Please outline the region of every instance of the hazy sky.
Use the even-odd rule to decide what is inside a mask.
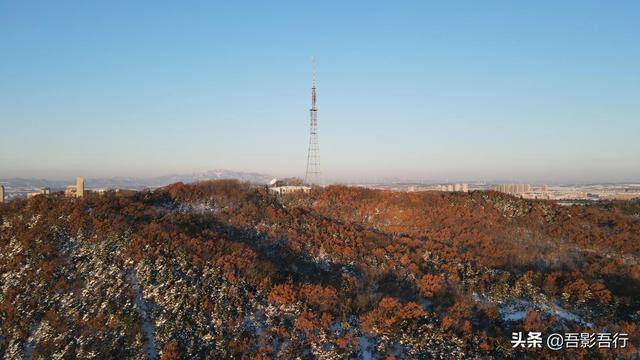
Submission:
[[[219,1],[0,1],[0,178],[17,176],[58,177],[147,176],[222,168],[270,173],[279,176],[303,176],[306,161],[311,55],[317,57],[319,125],[322,170],[326,178],[365,178],[391,176],[438,180],[591,181],[640,181],[640,1],[485,1],[453,2],[353,1]]]

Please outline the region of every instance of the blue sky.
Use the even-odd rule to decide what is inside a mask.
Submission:
[[[311,55],[317,57],[319,125],[322,170],[327,179],[368,179],[378,177],[420,178],[433,180],[592,181],[640,181],[640,1],[430,2],[268,1],[252,2],[78,1],[0,1],[0,178],[17,176],[65,178],[81,174],[87,177],[118,176],[148,176],[222,168],[270,173],[279,176],[303,176],[306,159]]]

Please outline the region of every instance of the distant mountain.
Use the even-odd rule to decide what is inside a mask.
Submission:
[[[155,180],[164,185],[179,182],[189,183],[208,180],[231,179],[235,179],[252,183],[260,184],[267,183],[274,177],[270,175],[252,172],[240,172],[221,169],[217,169],[204,172],[184,175],[173,175],[160,177]]]
[[[148,187],[155,188],[168,185],[177,182],[190,183],[208,180],[233,179],[258,184],[267,184],[273,177],[269,175],[252,172],[244,172],[221,169],[210,170],[210,171],[188,174],[177,174],[148,178],[122,177],[86,179],[86,188],[128,188],[139,189]],[[66,186],[75,184],[75,179],[63,180],[54,180],[27,178],[13,178],[9,179],[0,179],[0,183],[9,189],[32,189],[46,187],[57,189],[65,188]]]
[[[87,179],[87,187],[118,187],[141,188],[147,187],[154,188],[168,185],[176,182],[191,183],[209,180],[234,179],[247,182],[259,184],[267,184],[273,177],[269,175],[252,172],[247,172],[233,171],[222,169],[209,170],[211,171],[188,174],[175,174],[151,178],[140,178],[118,177],[103,179]]]
[[[0,184],[4,185],[7,188],[23,188],[27,189],[31,188],[35,189],[37,188],[48,187],[53,188],[66,187],[67,185],[72,183],[72,181],[39,179],[35,178],[12,178],[8,179],[0,179]]]

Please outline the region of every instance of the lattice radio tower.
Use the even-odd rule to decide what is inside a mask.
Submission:
[[[317,114],[316,99],[316,65],[313,56],[311,60],[312,64],[312,79],[311,98],[310,121],[310,134],[306,170],[305,179],[305,183],[320,185],[321,181],[319,151]]]

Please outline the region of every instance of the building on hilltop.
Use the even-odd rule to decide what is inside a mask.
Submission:
[[[272,194],[273,193],[280,195],[300,192],[305,193],[307,193],[312,189],[308,186],[302,186],[286,185],[284,186],[278,186],[270,187],[269,190]]]
[[[5,190],[4,185],[0,185],[0,203],[4,203],[5,201]]]
[[[308,193],[312,187],[305,186],[303,181],[298,178],[289,178],[281,179],[273,178],[269,183],[268,188],[270,192],[276,194],[280,195],[299,192]]]

